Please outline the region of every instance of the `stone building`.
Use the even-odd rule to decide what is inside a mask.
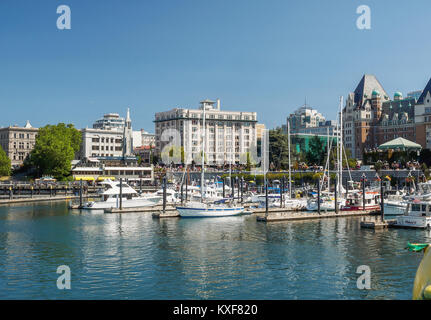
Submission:
[[[420,144],[424,148],[431,149],[431,78],[423,90],[421,95],[417,101],[415,111],[416,135],[416,142]]]
[[[416,141],[415,114],[416,99],[412,96],[404,99],[401,92],[396,92],[392,101],[387,101],[382,104],[382,114],[378,123],[376,141],[377,145],[380,145],[396,138],[401,137],[411,141]]]
[[[36,141],[36,137],[38,132],[38,128],[33,128],[28,120],[24,127],[14,126],[5,127],[0,129],[0,145],[6,153],[10,159],[12,168],[16,168],[22,165],[25,159],[30,153],[33,149]]]
[[[348,94],[345,107],[343,109],[343,135],[344,145],[346,149],[350,150],[352,156],[358,159],[362,159],[363,153],[365,149],[372,149],[378,147],[378,142],[376,138],[379,135],[377,130],[382,114],[382,107],[383,103],[390,101],[389,97],[377,79],[374,75],[364,75],[354,92]]]

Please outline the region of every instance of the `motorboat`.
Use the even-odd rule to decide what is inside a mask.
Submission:
[[[408,197],[403,192],[397,191],[395,192],[397,193],[388,195],[387,199],[384,200],[384,214],[390,216],[395,216],[402,215],[405,213],[407,206]]]
[[[110,180],[106,180],[102,183],[107,189],[101,193],[102,199],[101,201],[93,201],[85,203],[82,207],[82,209],[93,210],[100,210],[120,207],[120,198],[121,200],[121,208],[133,208],[148,207],[156,205],[160,198],[156,197],[151,197],[153,198],[139,196],[138,192],[123,181],[120,188],[120,182],[115,182]]]
[[[364,195],[362,191],[356,192],[349,192],[345,205],[342,209],[343,211],[347,211],[378,210],[381,208],[380,201],[380,193],[376,191],[365,191],[365,205],[364,202]]]
[[[407,207],[405,212],[403,215],[397,216],[396,221],[396,226],[411,228],[420,228],[424,229],[427,228],[431,228],[431,201],[422,199],[418,196],[417,198],[407,201]]]

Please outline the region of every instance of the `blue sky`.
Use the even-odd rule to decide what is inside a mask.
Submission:
[[[196,107],[203,98],[221,99],[222,108],[232,110],[257,111],[259,121],[271,128],[285,123],[285,116],[304,103],[305,96],[309,104],[318,108],[326,117],[335,119],[339,96],[354,90],[364,73],[374,73],[391,96],[398,89],[405,94],[409,91],[423,89],[431,76],[430,60],[431,44],[426,38],[431,27],[431,0],[404,1],[400,0],[291,0],[125,0],[121,1],[43,0],[1,0],[0,6],[0,126],[15,124],[23,125],[27,119],[35,126],[62,122],[73,123],[79,128],[89,126],[106,112],[117,112],[125,116],[126,108],[130,106],[134,128],[154,132],[153,113],[177,107]],[[356,25],[356,8],[363,3],[371,7],[371,30],[357,30]],[[57,30],[57,6],[62,4],[71,6],[72,30]]]

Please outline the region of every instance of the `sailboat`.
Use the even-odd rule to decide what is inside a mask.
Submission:
[[[343,164],[342,166],[343,156],[343,131],[342,116],[343,96],[340,97],[340,102],[339,123],[337,123],[337,128],[340,133],[336,132],[333,134],[337,134],[337,154],[336,152],[337,159],[336,161],[337,165],[336,180],[337,178],[336,190],[334,190],[337,194],[337,205],[338,209],[342,209],[346,205],[346,200],[341,196],[346,192],[342,184]],[[328,151],[327,162],[325,166],[325,171],[327,168],[327,182],[328,190],[322,192],[320,198],[320,207],[318,203],[318,199],[310,199],[307,204],[306,209],[309,211],[316,211],[320,208],[321,211],[333,211],[336,209],[335,198],[335,194],[330,191],[330,182],[329,165],[330,147],[328,147]],[[321,181],[319,181],[320,187],[321,191],[325,181],[326,173],[324,173]]]
[[[233,216],[238,215],[244,212],[244,207],[240,206],[236,206],[233,201],[229,203],[224,203],[206,202],[205,173],[205,160],[206,120],[206,102],[202,102],[203,116],[203,123],[202,160],[201,183],[201,197],[200,201],[192,201],[183,206],[177,206],[176,208],[179,213],[181,217],[186,217],[190,218],[193,217],[197,218],[210,217],[220,217]]]

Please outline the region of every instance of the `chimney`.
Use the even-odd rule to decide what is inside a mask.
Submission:
[[[217,110],[220,111],[220,99],[217,99]]]

